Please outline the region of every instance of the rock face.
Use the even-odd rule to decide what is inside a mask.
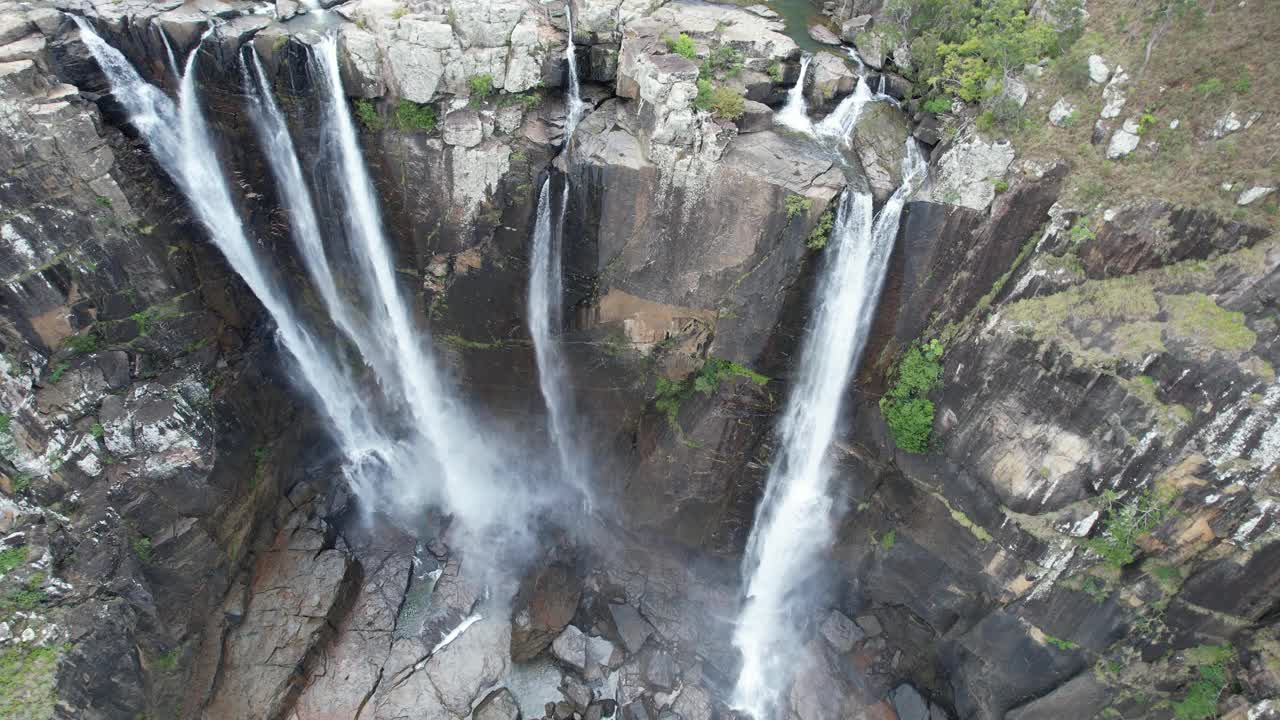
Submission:
[[[525,327],[530,225],[544,178],[562,226],[565,324],[557,329],[598,482],[597,515],[577,514],[571,527],[539,527],[523,558],[491,564],[457,550],[450,520],[430,515],[402,528],[350,500],[326,427],[297,399],[268,323],[143,148],[63,11],[37,2],[0,6],[0,348],[0,659],[21,664],[22,687],[0,699],[3,717],[413,718],[729,718],[721,699],[738,663],[730,625],[741,600],[740,556],[777,444],[775,428],[828,255],[805,244],[846,186],[870,189],[880,203],[898,186],[907,136],[929,139],[931,181],[908,203],[862,367],[829,462],[845,513],[785,708],[785,717],[1050,718],[1106,714],[1158,718],[1187,692],[1200,676],[1187,659],[1221,652],[1233,678],[1219,712],[1264,714],[1280,687],[1270,656],[1277,595],[1276,299],[1280,256],[1269,228],[1156,199],[1074,209],[1063,164],[1035,164],[974,129],[945,133],[965,108],[914,123],[887,102],[867,106],[842,159],[815,140],[772,128],[772,113],[798,75],[799,48],[773,10],[675,1],[583,0],[570,9],[587,113],[564,149],[567,13],[559,3],[354,1],[335,5],[321,18],[299,3],[75,2],[147,77],[171,90],[163,35],[181,57],[200,47],[200,90],[248,229],[325,342],[339,342],[312,307],[283,209],[245,114],[239,53],[256,50],[308,164],[326,162],[308,61],[319,21],[341,33],[341,65],[405,294],[470,403],[542,444],[543,406]],[[896,449],[877,404],[905,347],[937,337],[946,345],[932,447],[917,456]],[[909,68],[882,2],[856,0],[825,11],[872,67]],[[1105,119],[1096,142],[1119,158],[1140,146],[1136,121],[1124,121],[1129,73],[1091,56],[1088,70]],[[805,90],[815,117],[854,89],[855,74],[839,55],[818,54]],[[1131,548],[1135,561],[1115,571],[1096,552],[1129,504],[1162,519]],[[1261,128],[1255,111],[1222,107],[1193,128],[1201,142]],[[1069,131],[1075,104],[1037,105],[1034,65],[1011,95]],[[742,117],[721,117],[698,102],[699,80],[745,98]],[[1244,208],[1274,199],[1265,177],[1232,178]],[[913,108],[908,81],[886,72],[887,91]],[[343,265],[344,291],[361,292],[359,272]]]

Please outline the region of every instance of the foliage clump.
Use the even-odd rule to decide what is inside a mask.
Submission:
[[[1054,12],[1067,29],[1061,32],[1046,21],[1029,16],[1027,0],[891,0],[886,9],[888,16],[897,20],[908,39],[918,81],[923,82],[933,94],[945,94],[970,102],[981,101],[998,93],[1005,78],[1015,74],[1025,65],[1047,57],[1055,57],[1079,36],[1081,20],[1079,0],[1058,0]]]
[[[431,133],[436,128],[438,121],[437,113],[433,107],[405,100],[401,100],[397,105],[395,116],[396,127],[402,131],[419,130]]]
[[[819,250],[825,248],[830,236],[831,231],[834,227],[835,218],[832,210],[828,209],[820,217],[818,222],[810,233],[806,241],[806,246],[813,250]]]
[[[694,392],[709,396],[716,391],[722,382],[733,377],[742,377],[761,387],[770,382],[769,378],[739,363],[720,358],[711,357],[705,362],[698,372],[682,380],[672,380],[662,377],[657,377],[655,407],[665,415],[669,426],[679,432],[678,415],[681,404],[692,396]]]
[[[26,546],[18,547],[8,548],[0,552],[0,575],[6,574],[23,563],[27,559],[28,551]]]
[[[356,99],[354,105],[356,117],[367,130],[376,132],[385,129],[386,123],[371,100],[365,99]]]
[[[470,77],[468,82],[473,100],[483,100],[491,96],[494,91],[494,80],[492,74],[481,74]]]
[[[1216,716],[1218,699],[1227,684],[1227,673],[1226,664],[1233,653],[1232,648],[1228,645],[1221,646],[1201,646],[1187,650],[1187,660],[1197,668],[1198,678],[1190,687],[1185,697],[1181,700],[1173,703],[1174,714],[1180,720],[1204,720]]]
[[[1108,564],[1117,569],[1123,568],[1136,560],[1138,551],[1137,542],[1140,538],[1155,529],[1173,514],[1172,496],[1149,489],[1122,503],[1114,490],[1104,491],[1102,498],[1107,510],[1102,532],[1096,537],[1081,541],[1085,547],[1099,556]]]
[[[929,449],[936,408],[927,395],[941,384],[942,370],[941,359],[944,352],[944,345],[934,338],[927,343],[911,347],[904,355],[898,366],[894,383],[880,400],[880,409],[893,437],[896,447],[911,453],[924,453]]]
[[[788,220],[792,219],[799,215],[809,212],[812,206],[812,201],[808,198],[802,195],[794,194],[789,194],[785,200],[785,207]]]
[[[676,38],[665,38],[665,43],[669,51],[691,60],[696,56],[696,47],[692,38],[684,33],[680,33]]]

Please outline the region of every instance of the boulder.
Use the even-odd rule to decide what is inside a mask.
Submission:
[[[24,11],[8,9],[0,17],[0,46],[19,40],[36,29],[30,21],[28,16]]]
[[[610,604],[610,610],[612,619],[626,650],[630,654],[638,653],[648,638],[654,631],[653,627],[639,613],[635,608],[628,604]]]
[[[1118,117],[1126,102],[1125,87],[1128,83],[1129,77],[1122,67],[1117,66],[1114,74],[1103,90],[1103,106],[1100,115],[1104,120]]]
[[[852,651],[854,645],[865,637],[865,633],[851,620],[839,611],[833,610],[827,614],[820,627],[820,631],[829,644],[838,652],[843,654]]]
[[[588,56],[589,72],[590,81],[602,83],[612,83],[617,79],[619,46],[615,44],[602,44],[591,45]]]
[[[507,688],[499,688],[488,694],[476,707],[472,714],[472,720],[520,720],[521,716],[520,709],[515,698]]]
[[[642,671],[645,682],[650,686],[665,690],[672,689],[675,685],[679,671],[674,659],[666,650],[655,650],[646,656],[642,664]]]
[[[1261,118],[1261,112],[1254,112],[1243,118],[1233,110],[1218,118],[1210,132],[1211,138],[1220,139],[1240,130],[1249,128]]]
[[[813,25],[808,28],[808,36],[817,41],[827,45],[836,46],[840,45],[841,41],[839,37],[830,29],[823,25]]]
[[[773,111],[766,104],[747,99],[744,103],[744,114],[735,121],[740,133],[749,133],[758,132],[770,129],[773,122]]]
[[[1048,115],[1049,120],[1055,127],[1068,127],[1073,121],[1073,117],[1077,110],[1076,106],[1064,97],[1059,99],[1051,108]]]
[[[1247,206],[1275,192],[1276,187],[1258,186],[1253,186],[1241,193],[1236,200],[1238,206]]]
[[[845,95],[853,90],[858,78],[842,58],[832,54],[823,52],[816,55],[809,65],[808,71],[812,80],[807,89],[811,97],[811,104],[815,107],[822,107],[833,103],[838,96]]]
[[[873,103],[866,106],[859,117],[854,131],[850,139],[850,144],[862,167],[867,181],[878,201],[887,199],[902,182],[902,161],[906,151],[905,145],[910,132],[906,118],[897,108],[888,103]]]
[[[890,692],[890,698],[899,720],[930,720],[930,713],[928,705],[918,692],[912,685],[903,683]]]
[[[511,656],[514,661],[523,662],[531,659],[543,651],[565,628],[573,618],[581,593],[581,581],[571,568],[558,563],[549,565],[536,575],[531,584],[518,593],[515,603],[511,641]]]
[[[882,69],[886,56],[887,43],[881,32],[873,31],[864,31],[857,34],[857,39],[854,44],[858,54],[866,65],[877,70]]]
[[[936,202],[948,203],[983,211],[991,202],[995,195],[993,181],[1002,177],[1007,171],[1015,156],[1013,146],[1007,141],[988,141],[976,133],[970,132],[960,137],[933,162],[932,183],[923,193]]]
[[[1107,82],[1111,75],[1111,72],[1105,61],[1101,56],[1095,54],[1089,56],[1087,61],[1089,74],[1091,83],[1099,85]]]
[[[864,14],[853,17],[841,24],[840,39],[849,44],[855,44],[857,35],[868,27],[872,20],[871,14]]]
[[[1137,148],[1141,139],[1138,133],[1138,122],[1134,118],[1125,121],[1122,127],[1113,133],[1106,151],[1106,158],[1115,160],[1127,156]]]

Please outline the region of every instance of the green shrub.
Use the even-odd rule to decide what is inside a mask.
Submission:
[[[395,114],[396,127],[403,131],[421,130],[427,132],[432,132],[436,128],[438,120],[436,110],[431,105],[423,105],[402,99],[397,106]]]
[[[1246,70],[1233,82],[1233,90],[1238,94],[1246,94],[1251,90],[1252,84],[1252,78]]]
[[[108,198],[104,196],[99,195],[95,197],[95,201],[102,207],[108,209],[112,208],[112,201]]]
[[[99,439],[103,437],[105,433],[105,427],[100,423],[95,423],[90,427],[90,432],[93,437]]]
[[[1222,646],[1201,646],[1187,650],[1188,661],[1197,667],[1198,679],[1190,685],[1186,697],[1173,703],[1174,715],[1180,720],[1204,720],[1217,716],[1217,701],[1227,684],[1227,673],[1226,664],[1233,653],[1232,648],[1228,645]]]
[[[1086,52],[1074,50],[1056,61],[1054,65],[1054,71],[1066,87],[1074,91],[1084,91],[1089,87],[1091,80]]]
[[[385,123],[374,104],[371,100],[365,99],[357,99],[354,103],[355,111],[357,118],[364,127],[371,131],[379,131],[385,128]]]
[[[1137,557],[1137,541],[1173,515],[1172,497],[1149,489],[1136,495],[1127,502],[1120,502],[1117,494],[1109,489],[1101,495],[1107,510],[1101,533],[1096,537],[1083,540],[1082,545],[1099,556],[1112,567],[1119,569],[1131,564]]]
[[[897,367],[895,381],[878,403],[897,447],[911,453],[922,453],[927,451],[930,444],[935,411],[934,405],[926,396],[941,384],[942,370],[941,359],[945,349],[942,343],[935,339],[925,344],[912,346],[904,355]]]
[[[774,61],[769,64],[767,71],[768,75],[774,83],[782,83],[784,80],[784,75],[781,63],[777,61]]]
[[[660,377],[656,378],[655,408],[663,413],[669,426],[679,433],[683,434],[678,422],[678,414],[681,404],[692,396],[694,392],[709,396],[726,380],[733,377],[744,377],[759,386],[765,386],[771,379],[741,364],[720,358],[711,357],[707,359],[697,373],[678,381]]]
[[[996,123],[994,113],[990,110],[985,110],[976,117],[975,122],[977,129],[984,133],[990,133],[995,129]]]
[[[481,74],[470,77],[468,82],[473,100],[482,100],[486,99],[494,93],[493,78],[491,74]]]
[[[692,60],[696,55],[696,47],[692,38],[685,33],[681,33],[675,38],[665,38],[665,42],[668,50],[688,59]]]
[[[806,246],[813,250],[819,250],[825,248],[834,225],[834,213],[829,209],[822,213],[817,223],[810,233],[806,241]]]
[[[877,543],[884,552],[889,553],[896,544],[896,530],[891,529],[875,540]]]
[[[703,62],[700,68],[700,77],[709,78],[722,76],[735,77],[741,72],[744,62],[744,57],[742,53],[728,46],[714,48]]]
[[[1070,239],[1076,247],[1088,241],[1092,241],[1096,236],[1087,223],[1086,218],[1081,218],[1070,228],[1069,233]]]
[[[0,552],[0,575],[6,574],[23,563],[27,559],[28,553],[28,549],[24,546],[20,547],[8,548]]]
[[[1144,135],[1154,127],[1157,121],[1156,117],[1150,110],[1144,110],[1139,117],[1137,131],[1137,135]]]
[[[948,98],[941,96],[932,96],[923,103],[922,108],[925,112],[936,114],[941,114],[950,112],[951,108],[951,102]]]
[[[393,9],[391,13],[391,18],[397,20],[403,17],[408,14],[408,8],[403,5],[399,5]]]
[[[996,88],[991,81],[1004,77],[1041,58],[1056,56],[1079,36],[1080,0],[1064,0],[1058,3],[1064,10],[1058,14],[1063,18],[1069,12],[1072,25],[1066,32],[1059,32],[1046,22],[1029,16],[1027,0],[985,0],[981,3],[962,0],[890,0],[885,9],[887,15],[900,21],[909,39],[917,81],[927,87],[931,93],[951,95],[966,101],[979,101],[991,96]]]
[[[703,79],[696,80],[697,94],[694,99],[694,105],[698,110],[705,111],[710,111],[714,88],[713,84],[709,80]]]
[[[785,200],[785,207],[788,220],[790,220],[801,214],[809,212],[812,207],[812,202],[809,198],[802,195],[794,194],[789,194]]]
[[[144,563],[150,563],[153,555],[153,548],[151,539],[147,537],[143,536],[134,540],[132,545],[135,555]]]
[[[68,348],[73,352],[77,354],[86,354],[94,352],[98,349],[99,343],[99,337],[91,331],[82,335],[72,335],[66,338],[63,342],[64,346]]]
[[[1009,183],[1003,179],[997,179],[993,184],[993,189],[998,195],[1008,191],[1009,187]]]
[[[733,120],[742,116],[745,111],[745,100],[742,95],[733,89],[725,86],[719,86],[712,91],[709,104],[711,112],[719,118]]]
[[[69,365],[66,363],[61,363],[52,370],[49,376],[49,382],[55,384],[59,381],[65,372],[69,369]]]
[[[1225,87],[1223,81],[1218,78],[1214,77],[1197,84],[1194,88],[1196,92],[1207,97],[1217,95],[1222,93]]]

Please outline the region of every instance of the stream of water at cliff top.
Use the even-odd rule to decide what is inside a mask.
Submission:
[[[825,253],[827,266],[813,298],[814,316],[803,342],[800,366],[777,431],[780,447],[769,472],[765,495],[758,508],[743,563],[746,598],[735,628],[733,644],[742,654],[743,663],[730,701],[759,720],[772,719],[782,692],[788,687],[801,652],[805,579],[819,570],[822,554],[832,545],[838,509],[833,506],[828,452],[839,424],[843,394],[864,347],[905,202],[925,175],[925,165],[913,140],[908,137],[902,183],[874,219],[871,193],[847,188],[841,197],[836,221]]]

